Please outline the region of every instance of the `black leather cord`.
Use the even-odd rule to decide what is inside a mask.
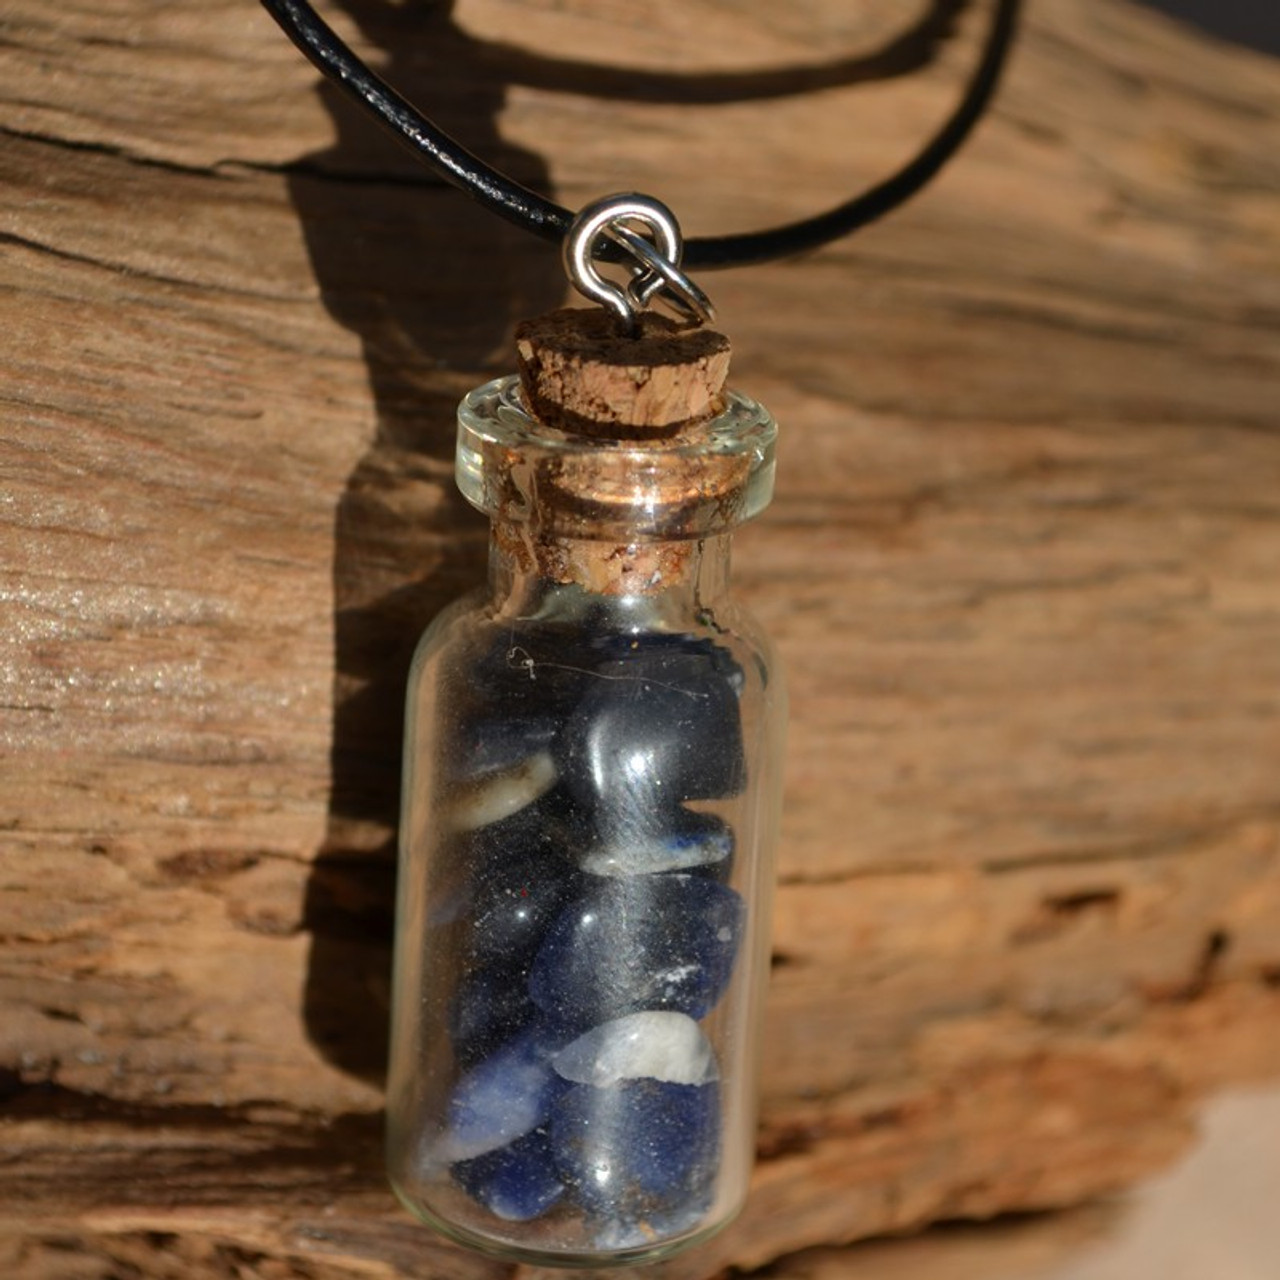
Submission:
[[[515,182],[465,149],[415,108],[357,58],[305,0],[261,0],[264,6],[308,59],[393,132],[448,181],[500,216],[548,240],[562,242],[574,213]],[[730,267],[771,260],[811,250],[851,232],[898,207],[927,184],[962,145],[992,98],[1014,37],[1021,0],[996,0],[991,26],[979,63],[956,110],[932,139],[897,173],[847,201],[818,215],[767,230],[728,236],[693,238],[684,243],[683,267],[687,269]]]

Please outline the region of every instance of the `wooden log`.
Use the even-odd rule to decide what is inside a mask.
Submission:
[[[1203,1090],[1280,1070],[1280,513],[1278,208],[1280,97],[1272,65],[1119,2],[1041,0],[993,118],[934,189],[889,221],[810,258],[706,280],[735,346],[735,378],[783,422],[777,501],[740,539],[738,580],[790,663],[793,713],[759,1173],[753,1206],[738,1226],[669,1273],[691,1277],[932,1220],[1072,1203],[1138,1177],[1178,1154]],[[439,1244],[392,1203],[380,1175],[379,1131],[401,686],[409,652],[426,619],[483,573],[484,528],[451,487],[452,405],[471,384],[513,366],[512,325],[563,300],[555,251],[473,210],[337,102],[261,13],[244,2],[63,10],[14,0],[0,47],[0,284],[3,294],[0,574],[0,938],[0,1254],[6,1276],[489,1276],[510,1271]],[[335,17],[397,84],[486,157],[575,206],[610,189],[647,189],[673,205],[693,235],[807,214],[888,173],[948,109],[984,17],[977,5],[742,5],[464,0],[423,10],[356,2]]]

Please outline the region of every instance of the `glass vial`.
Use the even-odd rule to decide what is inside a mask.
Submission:
[[[731,392],[717,418],[664,442],[619,444],[559,433],[529,416],[513,377],[474,390],[459,408],[458,482],[466,498],[492,519],[489,587],[441,613],[420,642],[409,681],[388,1112],[389,1170],[396,1192],[413,1212],[455,1240],[500,1256],[569,1267],[652,1261],[705,1238],[730,1220],[743,1201],[754,1150],[756,1043],[765,976],[784,713],[783,684],[764,637],[728,591],[731,528],[763,509],[772,493],[775,423],[761,406]]]

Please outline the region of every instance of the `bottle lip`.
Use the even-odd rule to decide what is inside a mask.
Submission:
[[[526,408],[517,375],[492,380],[468,393],[459,405],[456,462],[457,485],[468,502],[494,519],[533,523],[578,537],[618,538],[625,535],[678,539],[705,536],[754,517],[768,505],[773,491],[777,426],[768,410],[748,396],[726,388],[720,414],[673,437],[654,441],[614,441],[569,434],[541,423]]]

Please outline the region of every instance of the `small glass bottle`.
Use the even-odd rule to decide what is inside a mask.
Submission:
[[[757,626],[727,592],[731,529],[766,506],[773,486],[775,424],[761,405],[729,391],[714,419],[659,442],[593,440],[546,427],[527,412],[515,377],[475,389],[459,408],[458,481],[464,496],[492,519],[489,587],[442,612],[420,642],[409,680],[388,1114],[389,1171],[396,1192],[413,1212],[455,1240],[500,1256],[567,1267],[651,1261],[706,1238],[735,1215],[745,1194],[754,1149],[756,1041],[765,978],[785,699],[779,671]]]

